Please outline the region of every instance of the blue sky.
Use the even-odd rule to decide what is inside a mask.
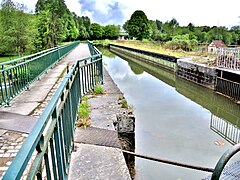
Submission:
[[[229,0],[225,2],[218,0],[203,0],[199,1],[189,0],[65,0],[67,5],[70,10],[81,16],[86,15],[90,17],[93,22],[99,23],[103,25],[110,24],[122,24],[129,19],[132,13],[136,10],[143,10],[149,19],[154,20],[158,19],[164,22],[173,18],[176,18],[180,25],[188,25],[191,21],[194,25],[223,26],[230,27],[234,25],[240,25],[240,13],[239,9],[240,5],[240,0]],[[21,2],[27,5],[30,9],[34,9],[37,0],[12,0],[16,2]]]

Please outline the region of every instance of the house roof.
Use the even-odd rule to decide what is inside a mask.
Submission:
[[[219,40],[214,40],[208,45],[211,47],[218,47],[216,48],[221,47],[226,47],[226,46],[223,41]]]

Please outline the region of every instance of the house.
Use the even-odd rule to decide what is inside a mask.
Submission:
[[[220,40],[213,40],[208,46],[208,53],[215,54],[217,53],[217,49],[220,48],[228,47],[224,44],[224,42]]]
[[[118,40],[125,40],[129,39],[129,34],[127,32],[123,32],[123,31],[119,33]]]

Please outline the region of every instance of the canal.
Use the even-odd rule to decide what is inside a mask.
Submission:
[[[114,81],[123,93],[129,104],[133,106],[134,112],[136,118],[135,127],[135,152],[150,156],[162,158],[194,165],[209,167],[213,168],[223,153],[239,140],[239,128],[240,107],[228,99],[217,94],[205,88],[178,78],[171,72],[157,68],[142,62],[137,64],[136,61],[123,58],[113,54],[107,50],[102,50],[104,55],[104,63],[105,67]],[[135,168],[136,172],[135,179],[147,180],[172,179],[200,179],[205,178],[211,174],[207,173],[164,164],[137,158],[135,160]],[[236,155],[230,163],[235,161],[240,160],[240,156]]]

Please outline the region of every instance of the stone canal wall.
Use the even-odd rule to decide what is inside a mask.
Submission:
[[[133,48],[126,47],[117,45],[112,45],[111,43],[110,48],[110,50],[116,53],[118,52],[129,57],[131,57],[147,63],[157,66],[173,71],[175,71],[176,67],[177,58],[174,57],[151,52],[140,50]]]
[[[111,51],[119,55],[127,58],[134,59],[134,61],[141,61],[159,67],[170,70],[176,73],[176,76],[187,80],[210,89],[215,91],[220,94],[226,96],[239,104],[240,104],[240,72],[235,71],[230,73],[228,70],[214,67],[210,67],[206,65],[193,62],[188,58],[183,58],[179,59],[175,57],[150,52],[128,47],[112,44],[109,45]]]
[[[191,62],[186,59],[178,59],[177,63],[177,67],[176,74],[180,77],[188,80],[193,82],[204,86],[208,88],[213,90],[215,89],[216,79],[217,73],[215,68],[207,66],[206,65],[197,63]]]

